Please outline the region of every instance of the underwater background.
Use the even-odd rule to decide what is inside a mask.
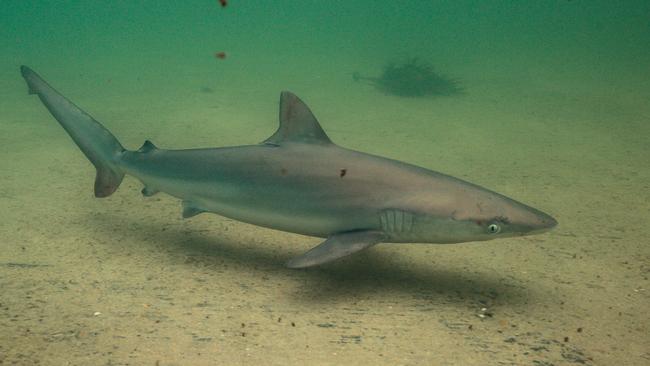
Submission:
[[[377,364],[398,365],[650,365],[650,225],[650,2],[642,0],[504,1],[315,1],[228,1],[224,8],[218,1],[35,1],[1,0],[0,17],[0,365],[52,365]],[[140,197],[141,184],[129,177],[111,198],[93,198],[94,169],[34,95],[29,97],[18,66],[27,65],[112,131],[127,148],[136,149],[148,138],[164,149],[255,144],[276,131],[279,92],[288,89],[304,99],[334,142],[343,146],[412,163],[476,183],[548,212],[560,222],[558,228],[544,235],[456,245],[386,244],[332,264],[308,270],[286,270],[285,261],[319,243],[320,239],[255,227],[211,214],[182,221],[179,201],[168,196]],[[416,59],[462,86],[462,93],[413,97],[395,95],[353,76],[379,77],[389,63],[399,64]]]

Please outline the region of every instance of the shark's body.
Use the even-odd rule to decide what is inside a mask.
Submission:
[[[145,186],[142,193],[147,196],[162,191],[183,200],[183,217],[190,217],[202,212],[211,212],[256,225],[328,239],[319,246],[289,262],[290,267],[306,267],[327,262],[382,242],[449,243],[489,239],[542,232],[556,226],[556,221],[545,213],[473,184],[436,172],[401,162],[343,148],[331,142],[305,104],[289,92],[282,92],[280,107],[280,126],[274,135],[259,145],[206,149],[168,150],[158,149],[148,140],[138,151],[128,151],[101,125],[53,89],[31,70],[23,65],[21,70],[31,92],[36,93],[97,169],[95,193],[98,197],[108,196],[116,190],[125,173],[138,178]]]

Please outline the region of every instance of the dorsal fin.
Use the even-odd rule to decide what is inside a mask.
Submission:
[[[277,130],[271,137],[264,141],[264,143],[279,145],[285,142],[297,142],[321,144],[331,144],[330,140],[310,110],[297,96],[292,93],[287,91],[282,91],[280,100],[279,125]]]
[[[152,150],[156,150],[158,149],[151,141],[147,140],[143,143],[143,144],[138,150],[138,152],[142,153],[146,153],[152,151]]]

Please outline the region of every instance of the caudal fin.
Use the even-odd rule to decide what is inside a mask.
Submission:
[[[54,117],[66,131],[85,155],[97,169],[94,191],[96,197],[106,197],[111,195],[119,186],[124,176],[118,163],[121,154],[125,150],[116,138],[98,122],[63,96],[50,86],[37,74],[27,66],[21,66],[21,74],[27,83],[30,94],[36,94]]]

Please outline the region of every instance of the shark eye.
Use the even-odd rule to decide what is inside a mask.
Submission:
[[[499,225],[495,223],[493,223],[489,225],[487,229],[490,234],[494,234],[499,233],[501,229]]]

